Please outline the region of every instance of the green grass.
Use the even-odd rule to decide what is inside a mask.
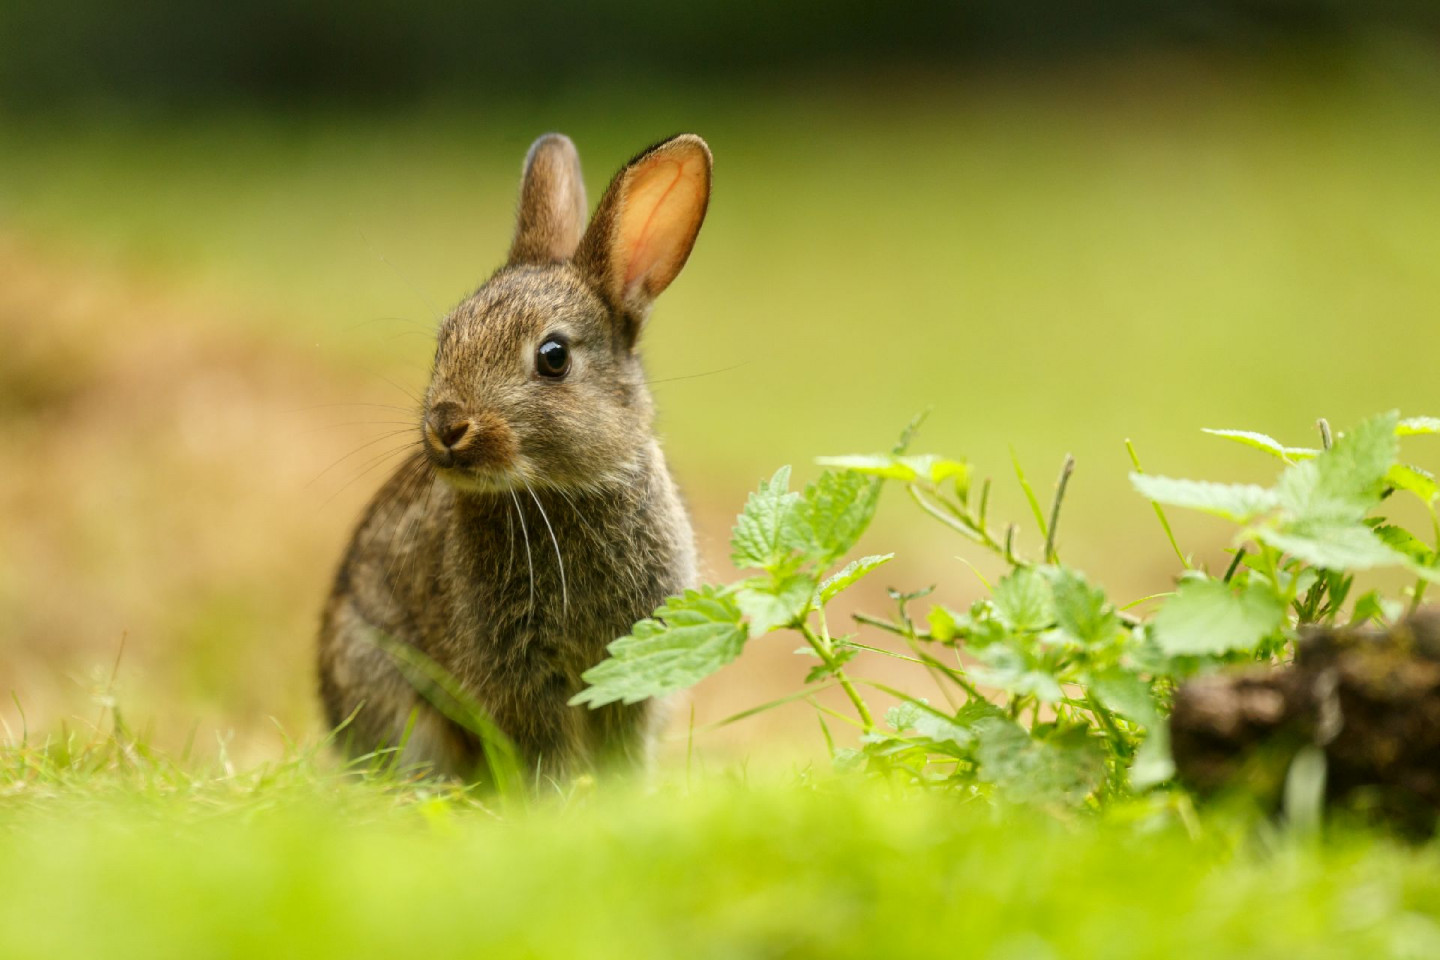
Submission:
[[[0,790],[0,954],[8,958],[469,956],[667,958],[962,956],[1008,958],[1425,957],[1440,947],[1440,851],[1340,831],[1323,843],[1217,815],[1187,822],[1159,807],[1070,820],[809,771],[776,778],[699,777],[650,790],[584,785],[506,814],[450,788],[342,779],[303,753],[262,773],[200,773],[140,755],[78,758],[42,770],[20,771],[21,752],[10,750]]]
[[[0,954],[8,958],[257,956],[816,957],[944,955],[1015,957],[1426,956],[1440,941],[1440,848],[1405,848],[1384,839],[1338,830],[1325,844],[1230,814],[1196,818],[1183,804],[1147,804],[1069,820],[810,770],[765,777],[673,774],[654,789],[584,781],[519,808],[448,786],[337,775],[319,747],[295,748],[285,760],[238,774],[221,762],[170,761],[127,735],[46,748],[11,744],[0,753]]]

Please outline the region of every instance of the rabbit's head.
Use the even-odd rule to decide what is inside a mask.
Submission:
[[[499,491],[521,481],[553,487],[590,487],[626,477],[650,443],[652,406],[635,346],[651,305],[684,266],[705,215],[710,187],[711,157],[705,142],[695,135],[677,135],[642,152],[614,177],[587,228],[586,201],[578,156],[570,139],[553,133],[537,140],[526,157],[516,231],[506,265],[442,321],[421,424],[426,453],[444,478],[462,490]]]

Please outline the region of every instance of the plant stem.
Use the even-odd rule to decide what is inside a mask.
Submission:
[[[1045,541],[1044,557],[1047,563],[1058,563],[1058,555],[1055,548],[1055,541],[1060,511],[1069,480],[1074,470],[1075,462],[1073,455],[1067,453],[1058,479]]]
[[[932,502],[922,494],[916,485],[910,484],[906,489],[912,499],[925,511],[950,528],[1000,555],[1005,556],[1005,548],[967,515],[943,509]]]
[[[1016,451],[1011,447],[1012,464],[1019,482],[1028,502],[1042,537],[1048,537],[1048,531],[1045,519],[1038,500],[1021,467]]]
[[[1152,506],[1167,538],[1173,550],[1186,570],[1191,569],[1191,564],[1179,547],[1167,517],[1161,505],[1157,502],[1151,501]],[[1132,441],[1127,438],[1124,443],[1135,471],[1138,475],[1144,472]]]
[[[885,619],[871,615],[857,612],[852,614],[852,618],[859,623],[875,627],[905,638],[906,633],[903,627]],[[928,633],[915,632],[916,639],[927,640],[932,639]]]
[[[1123,757],[1127,757],[1131,755],[1128,741],[1117,725],[1113,715],[1099,700],[1092,691],[1087,690],[1086,695],[1087,704],[1092,713],[1099,719],[1109,734],[1115,746],[1116,752]]]
[[[1409,613],[1414,614],[1418,609],[1423,599],[1424,594],[1429,581],[1422,577],[1418,577],[1413,593]],[[1440,553],[1440,518],[1437,514],[1434,505],[1428,505],[1432,526],[1436,539],[1436,551]]]
[[[1234,556],[1223,578],[1223,582],[1229,583],[1242,561],[1246,552],[1244,546],[1237,548]]]
[[[805,620],[799,624],[799,630],[809,644],[829,670],[851,701],[863,725],[863,729],[868,732],[874,729],[874,721],[864,701],[839,663],[835,658],[829,644],[818,637]]]
[[[1419,608],[1422,602],[1429,581],[1421,577],[1417,577],[1415,586],[1413,590],[1409,613],[1413,615]]]
[[[858,647],[901,659],[912,660],[939,671],[963,690],[969,697],[979,700],[986,699],[962,671],[946,664],[915,645],[914,641],[931,639],[929,635],[917,632],[912,629],[908,634],[902,626],[864,613],[853,613],[852,617],[856,622],[874,627],[904,638],[916,655],[913,659],[895,653],[863,644],[855,643]]]

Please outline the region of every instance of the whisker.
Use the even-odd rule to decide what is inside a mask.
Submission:
[[[430,472],[422,467],[417,473],[419,478],[416,485],[406,494],[405,499],[409,500],[418,490],[418,485],[425,485],[424,500],[420,503],[418,511],[414,511],[402,538],[402,550],[392,550],[387,563],[386,579],[392,586],[392,593],[397,583],[403,585],[407,582],[409,574],[413,574],[418,567],[419,561],[418,551],[414,549],[417,545],[420,532],[429,508],[430,499],[435,487]],[[398,574],[393,580],[391,576],[392,572]],[[398,562],[398,570],[393,566]],[[408,509],[413,504],[406,504]]]
[[[533,617],[535,584],[533,562],[530,545],[528,539],[528,530],[519,500],[512,487],[508,489],[511,498],[515,505],[521,527],[525,548],[530,581],[529,609],[529,615]]]
[[[388,533],[393,538],[392,522],[397,519],[398,513],[413,494],[416,484],[420,483],[427,473],[428,460],[423,453],[413,455],[395,473],[393,481],[397,484],[391,497],[379,508],[381,513],[366,521],[370,531],[363,546],[368,549],[382,533]]]
[[[376,377],[392,387],[403,395],[410,399],[419,407],[424,408],[424,402],[421,397],[383,374],[375,370],[367,369],[366,372],[370,375]]]
[[[551,539],[556,554],[562,591],[562,611],[568,612],[568,593],[566,582],[563,558],[552,526],[543,505],[527,481],[522,476],[521,480],[540,512]]]
[[[754,362],[753,360],[746,360],[729,366],[693,374],[647,380],[643,382],[647,385],[652,385],[711,376],[732,371],[746,366]]]
[[[379,420],[362,420],[360,421],[348,421],[326,424],[312,425],[304,428],[302,432],[311,433],[325,430],[356,426],[408,426],[412,428],[416,425],[414,420],[389,421]]]
[[[507,504],[506,511],[508,551],[507,554],[507,562],[504,577],[505,583],[509,581],[513,568],[515,544],[514,543],[514,519],[510,508]]]
[[[312,405],[299,407],[282,411],[287,414],[311,411],[321,409],[351,407],[357,407],[383,409],[402,412],[410,415],[415,413],[415,407],[404,407],[392,404],[364,403],[338,402]]]
[[[321,504],[321,509],[333,502],[339,495],[360,479],[371,472],[382,463],[399,453],[414,448],[421,447],[421,441],[417,439],[380,455],[369,462],[367,466],[343,485]]]
[[[313,478],[304,486],[308,488],[318,481],[336,467],[365,450],[377,444],[390,440],[397,436],[411,432],[413,426],[403,430],[395,430],[377,437],[361,445],[347,454],[334,461]]]

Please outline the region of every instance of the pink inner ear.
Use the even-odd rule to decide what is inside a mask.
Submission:
[[[631,175],[620,223],[618,250],[625,264],[623,285],[625,299],[642,290],[650,297],[656,296],[675,278],[689,253],[704,206],[706,167],[703,155],[657,156]]]

